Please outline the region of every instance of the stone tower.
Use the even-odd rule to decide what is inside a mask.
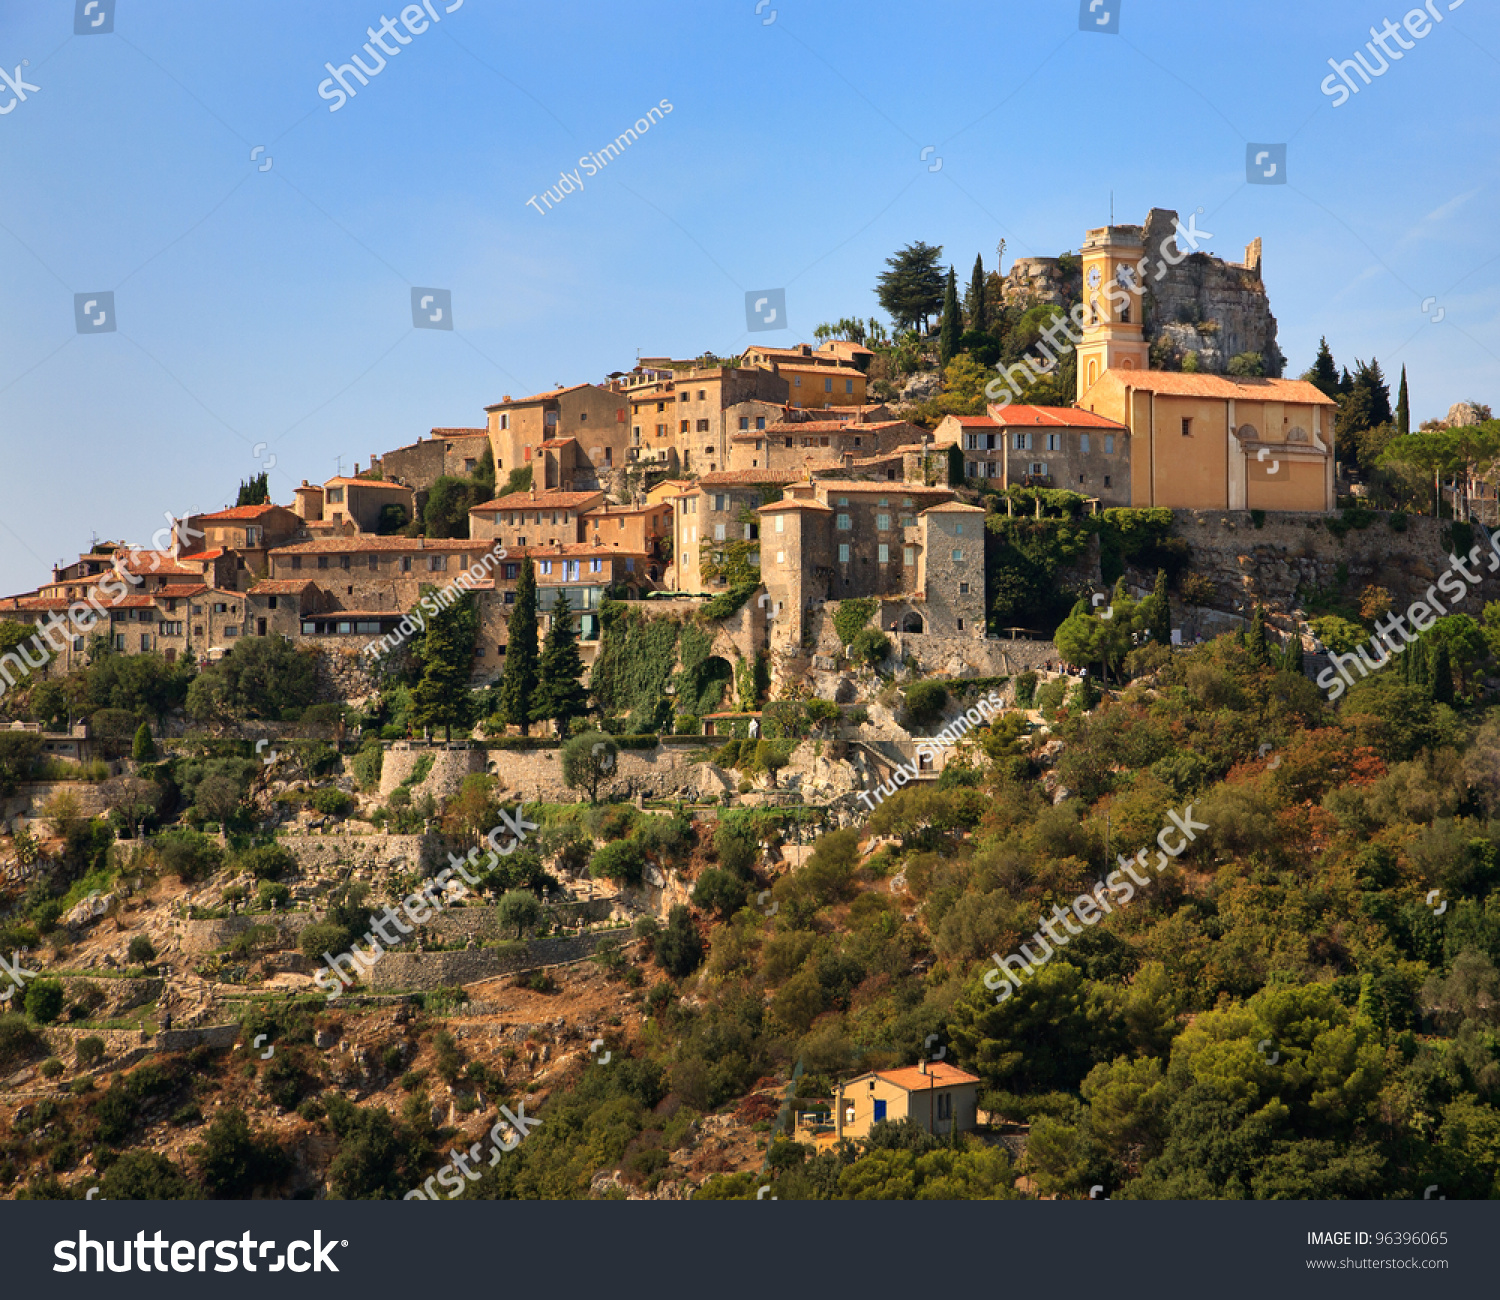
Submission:
[[[1143,331],[1142,295],[1136,269],[1143,256],[1143,232],[1139,226],[1109,226],[1088,231],[1080,256],[1083,277],[1084,339],[1077,347],[1077,394],[1079,402],[1107,369],[1146,370],[1149,364],[1149,347]]]

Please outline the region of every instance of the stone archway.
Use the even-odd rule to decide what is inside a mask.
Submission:
[[[901,619],[900,632],[905,633],[920,634],[924,633],[925,625],[921,615],[915,612],[907,612]]]

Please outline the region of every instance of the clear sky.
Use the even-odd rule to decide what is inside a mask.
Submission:
[[[221,508],[269,460],[273,498],[446,425],[482,425],[485,403],[630,367],[638,353],[682,356],[805,340],[820,321],[879,313],[872,288],[888,254],[915,238],[942,245],[964,281],[976,256],[1055,255],[1110,218],[1138,224],[1151,206],[1203,212],[1209,250],[1236,261],[1255,235],[1290,372],[1302,371],[1325,333],[1341,365],[1376,355],[1393,383],[1407,364],[1415,422],[1467,399],[1497,401],[1496,83],[1500,76],[1500,19],[1484,0],[1433,4],[1438,13],[1383,74],[1338,105],[1319,85],[1404,6],[1360,0],[1194,4],[1169,0],[1097,0],[1119,33],[1080,31],[1080,0],[950,0],[922,5],[845,0],[553,0],[540,4],[439,0],[383,42],[399,51],[346,103],[318,96],[327,63],[344,64],[400,9],[369,0],[233,5],[167,0],[94,0],[113,30],[74,35],[76,0],[16,0],[0,9],[0,68],[26,98],[0,83],[0,591],[29,590],[97,536],[146,542],[167,511]],[[789,330],[746,333],[745,292],[785,288]],[[1246,184],[1246,144],[1287,144],[1285,184]],[[454,330],[413,329],[412,288],[449,290]],[[593,176],[579,164],[665,101],[672,109]],[[99,303],[113,292],[116,331],[78,334],[74,294]],[[538,196],[577,169],[583,185],[549,208]]]

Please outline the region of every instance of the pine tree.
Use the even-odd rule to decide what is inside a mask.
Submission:
[[[925,335],[932,315],[940,309],[944,294],[944,283],[939,264],[942,248],[917,241],[904,247],[885,262],[890,269],[878,276],[876,294],[880,304],[892,318],[897,330],[918,329]]]
[[[449,741],[454,727],[467,727],[472,721],[474,702],[469,685],[479,619],[470,598],[461,597],[448,607],[429,617],[419,656],[423,674],[411,694],[411,715],[413,723],[424,728],[442,727]]]
[[[154,762],[157,757],[157,752],[149,726],[146,722],[142,722],[135,733],[132,749],[132,759],[138,763]]]
[[[1403,363],[1401,373],[1395,417],[1398,432],[1403,435],[1408,434],[1410,430],[1409,396],[1406,369]]]
[[[986,278],[982,263],[982,255],[977,255],[964,304],[965,317],[968,331],[987,332]]]
[[[536,721],[550,720],[555,723],[559,737],[565,738],[571,721],[588,713],[588,692],[582,681],[584,669],[578,647],[578,632],[574,625],[566,592],[561,592],[551,613],[551,620],[539,665],[540,682],[532,709],[532,719]]]
[[[516,601],[509,619],[505,670],[499,690],[500,711],[509,723],[520,727],[522,735],[528,735],[538,689],[538,600],[533,560],[528,557],[523,560],[516,591]]]
[[[950,265],[944,292],[939,339],[939,352],[941,364],[946,365],[958,351],[958,343],[962,330],[954,269]]]
[[[1158,569],[1153,594],[1149,628],[1152,638],[1162,645],[1171,645],[1171,615],[1168,591],[1167,575],[1163,569]]]
[[[1370,408],[1370,428],[1390,422],[1392,418],[1389,389],[1378,361],[1373,358],[1367,365],[1357,361],[1355,380],[1356,386],[1362,385],[1368,389],[1371,395]]]
[[[1320,342],[1313,366],[1301,378],[1312,383],[1329,398],[1336,398],[1340,391],[1339,374],[1325,336]]]
[[[240,483],[236,501],[236,507],[269,504],[268,472],[264,472]]]
[[[1247,646],[1252,662],[1260,666],[1269,666],[1270,658],[1265,623],[1263,607],[1257,603],[1253,614],[1247,642]]]

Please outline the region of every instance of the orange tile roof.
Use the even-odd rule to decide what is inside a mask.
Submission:
[[[937,504],[919,512],[924,515],[930,513],[948,512],[976,513],[985,514],[985,510],[981,507],[966,504],[960,501],[955,500]]]
[[[768,514],[784,512],[795,510],[809,510],[817,512],[832,513],[832,507],[811,498],[791,498],[758,507],[757,514]]]
[[[507,406],[515,406],[550,400],[567,393],[590,387],[589,383],[581,383],[536,393],[522,398],[512,398],[507,396],[500,402],[486,407],[486,411],[497,410]]]
[[[390,480],[364,477],[360,476],[335,476],[325,481],[325,485],[353,485],[398,491],[411,491],[403,485]]]
[[[204,521],[229,521],[254,520],[273,510],[284,509],[273,504],[264,504],[252,506],[239,506],[200,516]]]
[[[944,420],[952,420],[964,427],[980,427],[993,428],[998,427],[996,420],[989,416],[970,416],[948,415]]]
[[[480,504],[472,508],[470,512],[493,513],[499,511],[530,509],[567,509],[586,504],[593,504],[603,499],[602,492],[553,492],[538,493],[534,498],[529,492],[515,492],[501,498]]]
[[[554,438],[546,439],[538,445],[543,448],[557,449],[565,446],[569,443],[577,443],[576,437],[568,437],[564,438]]]
[[[925,1072],[918,1066],[875,1072],[876,1077],[909,1091],[922,1091],[930,1089],[980,1083],[979,1077],[942,1062],[935,1062],[928,1065]]]
[[[771,484],[785,484],[798,481],[804,477],[800,470],[787,470],[752,469],[735,471],[721,471],[702,475],[697,482],[699,487]]]
[[[1309,382],[1300,380],[1249,378],[1175,372],[1120,370],[1110,369],[1101,376],[1098,383],[1165,394],[1251,401],[1272,401],[1329,406],[1338,405]]]
[[[1115,431],[1126,431],[1126,426],[1090,411],[1073,407],[1052,407],[1022,404],[1012,404],[1005,407],[991,406],[992,424],[999,427],[1022,426],[1044,426],[1062,428],[1105,428]],[[1152,372],[1132,372],[1139,374],[1147,374]]]
[[[873,493],[894,496],[936,495],[953,496],[953,489],[946,487],[930,487],[911,483],[826,479],[817,481],[817,486],[824,491],[868,494]]]
[[[433,427],[430,431],[430,436],[435,439],[442,438],[488,437],[488,430],[484,428],[452,427]]]

